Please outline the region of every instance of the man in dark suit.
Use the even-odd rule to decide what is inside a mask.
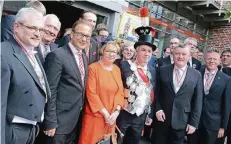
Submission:
[[[173,54],[174,49],[178,44],[179,46],[180,40],[177,38],[175,37],[171,39],[170,42],[170,48],[169,46],[170,50],[170,55],[164,58],[162,58],[158,59],[158,67],[160,67],[165,65],[169,65],[174,63],[172,54]]]
[[[231,50],[229,49],[225,49],[227,50],[222,51],[221,56],[221,62],[222,66],[218,66],[218,70],[219,70],[224,73],[228,75],[229,76],[231,76]],[[230,116],[228,124],[227,130],[225,130],[225,134],[224,137],[219,138],[216,140],[216,144],[224,144],[225,138],[227,135],[227,144],[231,144],[230,136],[231,132],[231,116]]]
[[[187,45],[181,45],[181,44],[174,49],[173,56],[174,64],[160,67],[157,77],[155,99],[155,109],[157,121],[154,125],[154,131],[152,141],[155,144],[182,144],[184,140],[185,134],[191,134],[195,131],[198,126],[202,107],[202,81],[201,74],[197,71],[192,68],[187,66],[187,63],[190,56],[190,47]]]
[[[85,49],[85,50],[88,60],[88,64],[90,64],[99,60],[100,59],[99,52],[98,42],[92,38],[91,39],[89,44]],[[93,29],[93,31],[96,25],[97,18],[96,13],[90,10],[87,10],[83,12],[80,16],[80,20],[84,20],[89,22],[92,25]],[[64,45],[68,43],[70,40],[70,36],[69,34],[67,35],[63,38],[63,40],[64,38],[63,43],[60,44],[59,47]]]
[[[45,118],[43,124],[44,133],[50,137],[46,137],[46,144],[66,144],[73,143],[75,136],[76,125],[81,111],[84,103],[84,98],[86,81],[87,77],[87,57],[83,50],[87,45],[90,41],[91,36],[92,32],[92,27],[89,23],[85,21],[80,20],[73,24],[71,35],[70,33],[71,40],[68,44],[56,50],[49,53],[47,57],[44,65],[48,80],[51,90],[51,98],[47,104],[47,108],[45,112]]]
[[[204,93],[203,106],[200,123],[200,126],[198,130],[199,139],[199,143],[202,144],[215,144],[216,138],[220,138],[224,136],[224,132],[227,128],[229,117],[231,105],[230,100],[231,102],[231,96],[230,98],[231,90],[231,78],[227,75],[219,71],[217,67],[220,63],[220,58],[219,51],[215,49],[210,49],[212,50],[207,51],[205,59],[206,67],[206,68],[202,70],[203,79],[204,87]]]
[[[197,40],[194,38],[190,37],[186,39],[185,39],[184,43],[185,45],[189,45],[191,49],[190,48],[191,55],[188,62],[188,65],[193,68],[197,70],[201,70],[201,62],[195,58],[193,57],[192,56],[194,52],[195,50],[196,52],[197,46]]]
[[[49,14],[44,17],[44,29],[41,33],[42,38],[39,46],[35,49],[37,52],[37,54],[40,59],[40,60],[43,65],[45,61],[45,58],[49,52],[50,52],[58,48],[58,45],[54,43],[55,40],[60,30],[61,26],[61,24],[57,16],[53,14]]]
[[[15,18],[14,29],[14,37],[2,43],[1,44],[1,104],[1,144],[33,144],[38,131],[37,123],[43,121],[44,113],[44,109],[46,101],[50,98],[50,91],[46,76],[41,63],[38,58],[35,54],[34,47],[38,46],[40,41],[40,33],[43,26],[43,15],[34,9],[30,8],[22,8],[18,13]]]

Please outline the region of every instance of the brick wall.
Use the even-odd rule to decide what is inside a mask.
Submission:
[[[225,49],[231,49],[231,25],[226,25],[228,26],[221,26],[213,28],[208,31],[210,31],[209,34],[208,44],[207,48],[212,48],[210,47],[217,48],[218,48],[220,52],[224,50]]]

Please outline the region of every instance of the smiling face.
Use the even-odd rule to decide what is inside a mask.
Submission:
[[[58,19],[51,17],[47,17],[44,24],[44,31],[42,33],[42,38],[45,44],[49,44],[55,41],[56,38],[60,29],[60,23]]]
[[[72,31],[70,35],[71,39],[71,43],[78,49],[81,50],[79,49],[83,49],[85,48],[89,45],[91,37],[92,31],[92,27],[88,25],[83,24],[79,24],[75,27],[74,31]]]
[[[109,65],[113,63],[116,59],[118,53],[119,47],[116,43],[117,42],[111,41],[110,41],[105,45],[106,46],[102,48],[101,51],[102,56],[101,59],[105,64],[109,64]]]
[[[176,47],[174,50],[173,57],[174,63],[177,67],[181,68],[187,65],[188,60],[189,62],[190,54],[190,48],[189,46],[185,46],[183,47]]]
[[[24,18],[24,20],[19,22],[15,22],[14,25],[14,33],[19,39],[23,44],[29,47],[37,47],[39,45],[41,37],[40,34],[41,30],[42,31],[44,23],[43,22],[43,16],[39,14],[29,13],[25,13]]]
[[[152,55],[152,47],[145,45],[139,45],[141,46],[137,47],[136,59],[138,62],[138,63],[142,65],[142,66],[147,65]]]
[[[217,67],[220,63],[220,57],[219,53],[215,52],[207,52],[205,58],[206,67],[208,70],[212,70],[212,71],[217,69]]]

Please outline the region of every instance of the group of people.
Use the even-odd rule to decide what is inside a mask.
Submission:
[[[45,7],[39,1],[30,1],[25,8],[20,9],[15,17],[13,28],[13,35],[1,43],[1,144],[8,144],[89,144],[102,143],[108,140],[115,144],[122,137],[122,144],[139,144],[143,130],[147,131],[151,126],[152,131],[147,134],[153,144],[183,144],[187,136],[187,144],[223,144],[226,136],[228,137],[228,144],[231,143],[228,133],[231,127],[230,117],[231,100],[231,50],[224,50],[220,56],[218,49],[209,48],[204,55],[204,60],[198,58],[197,40],[189,37],[183,42],[175,37],[170,40],[170,46],[163,58],[156,59],[151,63],[151,59],[158,48],[154,44],[154,37],[147,32],[150,27],[139,27],[136,31],[139,35],[139,39],[136,43],[126,42],[120,45],[110,37],[108,30],[105,26],[96,26],[97,17],[93,11],[84,11],[58,45],[54,43],[61,27],[61,23],[55,14],[46,14]],[[97,35],[93,36],[95,26]]]

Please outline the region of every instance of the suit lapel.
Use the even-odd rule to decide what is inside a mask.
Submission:
[[[173,71],[174,65],[171,65],[170,69],[168,73],[169,73],[169,78],[171,87],[174,93],[173,77]]]
[[[83,55],[83,61],[85,73],[84,82],[85,85],[84,86],[86,85],[87,76],[88,72],[88,62],[87,57],[85,52],[84,51],[82,57]]]
[[[69,46],[68,45],[64,46],[64,47],[68,55],[67,58],[68,58],[70,62],[74,72],[81,86],[83,87],[82,80],[81,79],[81,75],[79,70],[78,65],[76,62],[74,55],[71,50]]]
[[[210,89],[211,90],[217,86],[217,84],[218,86],[220,82],[221,84],[220,73],[222,72],[218,71],[217,71],[216,75],[210,88],[209,91],[210,93]]]
[[[11,39],[12,43],[12,47],[13,47],[15,53],[14,54],[15,57],[21,62],[28,72],[32,77],[37,84],[42,88],[41,84],[40,83],[39,79],[33,67],[25,53],[24,53],[22,49],[17,43],[14,39]]]

